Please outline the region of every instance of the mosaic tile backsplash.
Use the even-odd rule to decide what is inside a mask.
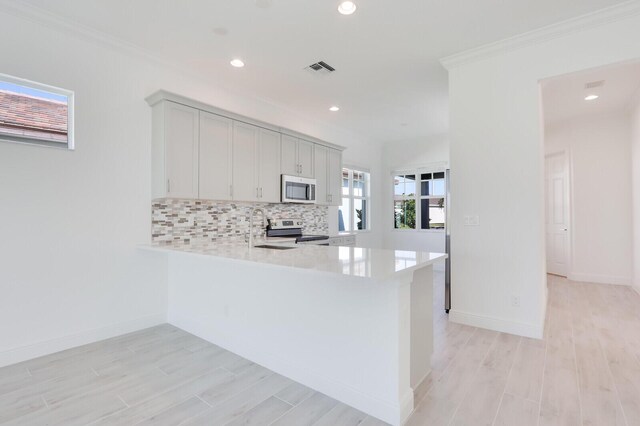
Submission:
[[[160,244],[177,243],[196,243],[215,242],[221,244],[244,242],[246,234],[249,230],[249,215],[252,207],[259,207],[264,209],[268,218],[301,218],[304,224],[303,233],[313,235],[328,235],[328,206],[293,204],[244,203],[239,202],[173,199],[157,199],[152,201],[152,243]],[[256,229],[261,226],[262,216],[257,212],[253,218]]]

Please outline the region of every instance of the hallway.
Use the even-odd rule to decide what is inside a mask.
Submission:
[[[561,277],[549,276],[549,294],[545,338],[541,341],[450,323],[444,315],[434,320],[436,329],[432,381],[417,409],[407,425],[564,425],[640,425],[640,297],[631,287],[573,282]]]

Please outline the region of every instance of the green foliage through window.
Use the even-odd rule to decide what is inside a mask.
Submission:
[[[393,176],[394,216],[394,229],[444,229],[445,225],[445,172],[420,172],[416,170],[413,174],[397,174]]]

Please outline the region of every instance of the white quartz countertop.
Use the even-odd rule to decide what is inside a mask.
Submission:
[[[445,259],[448,255],[440,253],[338,246],[296,245],[292,249],[282,250],[263,248],[256,248],[248,249],[247,244],[225,245],[209,244],[142,245],[141,249],[163,252],[179,252],[225,259],[235,261],[270,265],[357,277],[376,279],[381,280],[389,278],[398,273],[410,271],[424,267]],[[256,246],[264,242],[258,241]]]

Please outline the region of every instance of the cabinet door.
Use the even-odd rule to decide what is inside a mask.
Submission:
[[[328,148],[321,145],[314,145],[314,165],[316,184],[316,202],[320,205],[329,205],[327,172],[328,166]]]
[[[198,152],[199,110],[170,102],[166,102],[165,109],[165,168],[167,180],[167,197],[176,198],[198,198]]]
[[[281,156],[281,147],[280,134],[276,132],[264,129],[260,129],[259,138],[259,160],[258,164],[259,172],[259,189],[260,201],[277,203],[280,202],[280,174],[281,166],[280,162]]]
[[[233,123],[230,119],[202,111],[200,111],[199,168],[199,198],[214,200],[231,200],[232,175],[231,171]]]
[[[333,206],[340,206],[342,201],[341,199],[342,167],[342,152],[334,149],[328,149],[328,180],[329,204]]]
[[[233,151],[232,155],[233,159],[233,200],[246,201],[258,201],[257,164],[257,146],[259,131],[258,127],[238,122],[233,122]]]
[[[298,162],[300,169],[299,175],[309,178],[314,178],[314,171],[313,167],[314,163],[313,156],[314,148],[314,144],[310,142],[302,140],[298,140]]]
[[[282,135],[281,140],[281,173],[295,176],[299,174],[299,167],[297,150],[298,144],[298,139],[287,135]]]

